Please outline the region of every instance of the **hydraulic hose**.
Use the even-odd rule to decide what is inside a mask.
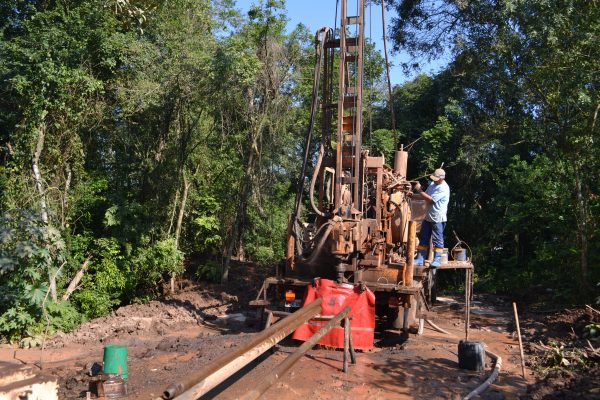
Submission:
[[[439,332],[450,336],[454,336],[453,334],[445,330],[434,323],[430,320],[429,319],[425,319],[426,322],[435,330]]]
[[[300,258],[309,265],[316,261],[317,257],[321,252],[325,243],[329,236],[334,226],[329,223],[326,224],[327,228],[319,240],[314,247],[311,253],[308,258],[302,257]]]
[[[314,169],[310,185],[309,195],[310,199],[310,203],[314,212],[318,215],[322,217],[330,217],[330,214],[319,210],[314,201],[314,190],[318,176],[320,171],[321,165],[324,155],[324,147],[322,143],[320,146],[318,159]]]
[[[318,94],[321,77],[321,68],[325,53],[324,48],[331,29],[325,27],[318,30],[315,38],[316,46],[316,58],[315,73],[313,85],[311,108],[308,130],[305,143],[304,156],[301,172],[298,184],[298,188],[296,195],[294,213],[294,218],[298,219],[303,189],[304,191],[304,182],[309,156],[310,149],[316,116],[318,101]]]
[[[501,370],[502,366],[502,358],[498,355],[486,349],[485,354],[494,360],[494,367],[492,371],[486,380],[479,386],[464,397],[463,396],[463,400],[470,400],[482,394],[497,378]],[[424,320],[436,330],[447,335],[455,337],[453,334],[439,327],[429,320]]]
[[[495,360],[495,364],[494,368],[492,372],[486,380],[479,386],[474,390],[464,397],[463,400],[470,400],[483,393],[497,378],[500,372],[502,365],[502,358],[498,355],[490,351],[486,351],[486,354],[490,357]]]

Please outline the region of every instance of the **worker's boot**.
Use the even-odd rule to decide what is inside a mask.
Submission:
[[[441,256],[442,258],[443,249],[441,248],[435,248],[434,254],[434,258],[430,265],[431,268],[436,268],[440,266]]]
[[[414,260],[414,265],[417,266],[422,266],[424,265],[424,261],[427,256],[427,254],[428,248],[424,246],[419,246],[418,249],[417,254]]]

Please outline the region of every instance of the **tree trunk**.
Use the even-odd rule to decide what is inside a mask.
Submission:
[[[230,237],[226,252],[222,270],[221,282],[223,283],[227,282],[228,278],[229,268],[234,249],[242,230],[242,224],[245,219],[245,213],[251,186],[250,184],[252,167],[254,162],[254,152],[251,148],[246,170],[245,175],[241,183],[241,187],[239,197],[235,221],[233,226],[233,230]]]
[[[186,204],[189,192],[189,189],[191,185],[188,180],[186,172],[184,167],[182,172],[183,178],[183,190],[180,207],[175,230],[175,239],[178,248],[179,246],[179,240],[181,233]]]
[[[43,179],[40,171],[39,164],[40,157],[44,146],[46,127],[44,122],[39,124],[38,132],[38,136],[35,151],[32,160],[32,167],[36,189],[37,189],[40,201],[40,214],[43,224],[47,226],[49,221],[48,216],[46,197],[43,185]],[[57,302],[56,275],[49,268],[48,272],[49,286],[49,290],[51,297],[54,302]]]
[[[43,181],[41,173],[39,167],[39,162],[40,156],[44,146],[45,136],[45,132],[46,128],[45,123],[42,122],[38,129],[38,138],[36,146],[35,152],[32,159],[32,168],[34,176],[35,184],[37,190],[39,195],[40,201],[40,206],[41,218],[44,224],[48,225],[48,215],[45,191],[43,187]]]
[[[66,178],[62,204],[61,221],[61,228],[64,229],[66,225],[66,217],[69,200],[69,193],[72,177],[72,170],[70,164],[66,162],[65,166]]]
[[[56,278],[56,274],[53,274],[52,271],[48,271],[49,281],[49,289],[53,302],[56,303],[58,299],[57,297]]]
[[[169,236],[170,236],[175,222],[175,217],[178,205],[179,199],[179,189],[177,189],[175,198],[173,204],[172,214],[171,215],[169,228],[167,234]]]
[[[583,187],[580,170],[576,166],[575,171],[576,197],[577,229],[577,235],[579,244],[580,256],[580,280],[585,293],[589,293],[590,286],[589,277],[588,252],[588,211],[589,206],[587,197],[583,190]]]
[[[81,269],[77,273],[70,283],[67,289],[62,298],[63,301],[67,301],[72,293],[76,290],[88,267],[91,259],[91,255],[83,262]]]
[[[239,235],[241,230],[241,226],[248,196],[247,195],[247,186],[249,186],[246,182],[245,178],[240,192],[240,196],[236,213],[236,218],[233,226],[233,230],[228,244],[222,271],[221,282],[222,283],[228,282],[228,276],[230,264],[231,259],[233,255],[233,251],[238,240],[237,239]]]
[[[237,248],[236,252],[238,260],[238,261],[242,262],[246,261],[244,245],[243,238],[239,231],[238,233]]]
[[[185,166],[182,171],[183,181],[183,190],[176,227],[175,230],[175,238],[176,246],[179,250],[179,240],[180,238],[187,200],[191,183],[189,183],[186,172]],[[173,273],[171,277],[170,286],[171,293],[174,294],[175,292],[175,285],[176,275]]]

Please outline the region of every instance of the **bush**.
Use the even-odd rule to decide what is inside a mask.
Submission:
[[[94,242],[96,255],[91,261],[88,271],[82,280],[80,291],[74,293],[73,298],[87,318],[95,318],[109,313],[115,306],[120,304],[124,296],[124,291],[126,287],[128,267],[124,257],[121,253],[119,245],[115,239],[100,238]]]
[[[64,242],[58,230],[44,224],[38,215],[30,211],[17,209],[5,213],[0,218],[0,335],[12,341],[22,336],[29,328],[40,320],[42,313],[42,304],[48,292],[49,277],[58,275],[60,268],[66,258]]]
[[[255,256],[257,262],[262,265],[265,265],[273,263],[277,261],[277,258],[274,251],[272,247],[264,246],[258,246],[256,249],[254,256]]]
[[[30,324],[22,336],[23,336],[19,343],[20,347],[25,348],[31,348],[41,346],[46,333],[49,337],[58,331],[69,332],[76,328],[82,321],[82,316],[70,302],[63,301],[58,303],[48,302],[45,305],[45,316],[42,316],[40,321],[35,321]]]
[[[198,280],[204,280],[217,283],[220,282],[221,276],[221,265],[214,261],[210,260],[198,265],[195,275]]]
[[[146,296],[158,293],[159,284],[169,278],[173,273],[177,274],[182,273],[184,269],[183,262],[183,253],[177,249],[174,238],[164,239],[146,247],[138,248],[137,253],[132,260],[132,267],[133,273],[130,279],[132,279],[131,284],[137,296]]]
[[[82,316],[76,308],[68,301],[62,301],[58,303],[50,302],[46,304],[46,311],[50,321],[50,325],[49,332],[53,332],[60,331],[65,333],[74,330],[83,320]]]

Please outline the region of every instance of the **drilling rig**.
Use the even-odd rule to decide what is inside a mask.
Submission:
[[[275,304],[269,297],[269,288],[275,286],[276,300],[285,294],[288,310],[300,305],[296,297],[317,278],[329,279],[340,285],[351,285],[375,293],[377,314],[386,314],[390,323],[406,332],[418,318],[418,310],[424,308],[432,281],[430,268],[413,266],[417,231],[426,211],[425,200],[411,193],[412,186],[407,177],[408,152],[401,146],[395,153],[390,167],[382,155],[371,155],[363,143],[363,90],[365,34],[365,0],[356,0],[350,7],[347,0],[340,0],[340,29],[320,28],[315,35],[315,68],[310,118],[305,143],[305,149],[294,209],[289,218],[285,265],[278,268],[275,276],[266,279],[256,299],[250,304],[270,308]],[[320,134],[317,141],[314,127],[320,121]],[[305,178],[310,164],[314,165],[310,179]],[[303,204],[309,205],[308,211],[302,212]],[[357,15],[349,15],[351,9]]]

